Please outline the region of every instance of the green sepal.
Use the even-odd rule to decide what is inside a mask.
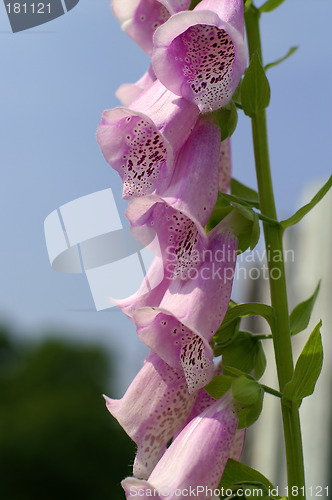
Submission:
[[[215,334],[213,338],[214,344],[214,348],[213,348],[215,358],[221,354],[220,349],[222,349],[233,341],[237,334],[238,334],[241,318],[237,317],[234,320],[226,324],[225,325],[224,320],[221,325]],[[231,300],[228,307],[228,311],[237,305],[236,303]]]
[[[288,59],[289,57],[297,51],[299,47],[297,46],[292,46],[288,51],[285,56],[282,57],[273,62],[270,63],[264,66],[264,70],[266,71],[272,67],[276,66]]]
[[[218,225],[220,221],[224,219],[233,209],[230,205],[224,206],[223,207],[221,203],[219,206],[216,205],[206,225],[206,232],[207,232],[211,231],[214,227]]]
[[[311,315],[320,287],[320,282],[319,282],[312,296],[308,299],[298,304],[293,310],[290,316],[290,321],[291,335],[294,335],[306,329],[309,323]]]
[[[188,10],[192,10],[199,4],[201,0],[192,0],[188,9]]]
[[[245,375],[239,377],[234,379],[231,386],[233,399],[240,404],[243,408],[252,407],[259,399],[263,391],[261,387],[254,379],[246,377]]]
[[[286,400],[295,402],[299,405],[304,397],[310,396],[314,391],[315,386],[321,371],[323,362],[323,349],[320,330],[322,323],[321,320],[313,330],[298,359],[296,364],[294,374],[290,382],[286,384],[283,393],[283,399]]]
[[[242,253],[249,248],[253,250],[258,242],[260,234],[259,219],[258,214],[251,209],[240,204],[232,202],[234,210],[228,215],[230,227],[231,227],[238,240],[238,253]]]
[[[222,397],[230,388],[234,379],[232,376],[221,375],[219,376],[215,376],[208,385],[207,384],[204,388],[213,398],[218,399]]]
[[[268,0],[259,8],[259,12],[261,13],[266,12],[270,12],[274,10],[280,6],[285,0]]]
[[[240,106],[241,110],[242,109],[241,102],[241,87],[243,79],[241,79],[239,83],[232,96],[232,100],[236,106]]]
[[[226,199],[230,196],[219,193],[216,204],[206,226],[207,232],[214,228],[221,220],[227,219],[227,224],[237,238],[238,240],[238,253],[242,253],[248,248],[253,249],[256,245],[259,239],[260,231],[258,214],[249,207],[244,206],[239,203],[231,202],[231,203]]]
[[[257,381],[263,374],[266,367],[266,357],[260,340],[255,337],[252,333],[244,331],[239,331],[232,341],[232,342],[225,346],[218,344],[214,348],[215,355],[222,355],[224,364],[238,369],[245,373],[251,374],[253,371]],[[225,328],[226,329],[237,323],[233,322],[230,326]]]
[[[264,394],[264,391],[260,384],[253,379],[250,375],[242,374],[239,370],[223,365],[223,370],[226,374],[229,373],[234,374],[238,373],[240,375],[233,379],[231,388],[233,400],[236,407],[236,412],[239,420],[238,427],[240,429],[247,428],[253,424],[259,417],[262,410]]]
[[[221,142],[232,135],[236,128],[238,117],[236,106],[233,102],[227,103],[227,105],[220,109],[211,113],[210,116],[215,124],[220,128],[221,136]]]
[[[249,206],[259,209],[259,197],[257,191],[253,190],[232,177],[231,182],[231,194],[236,196],[240,200],[245,203]]]
[[[261,413],[263,405],[264,391],[260,386],[260,394],[258,399],[253,405],[245,407],[237,412],[239,420],[238,428],[240,429],[249,427],[255,423],[259,417]]]
[[[332,185],[332,174],[327,182],[323,186],[312,199],[309,203],[300,208],[294,215],[287,219],[280,222],[281,227],[284,229],[291,226],[296,224],[308,213],[315,207],[328,192]]]
[[[250,467],[232,459],[228,459],[228,460],[218,487],[220,489],[224,488],[224,490],[231,489],[236,492],[237,485],[245,481],[251,483],[255,482],[257,486],[261,485],[267,487],[271,491],[274,487],[270,481],[266,477],[256,470]],[[255,498],[259,498],[258,496]]]
[[[229,324],[224,327],[221,326],[217,331],[214,337],[215,344],[213,350],[215,357],[220,356],[224,351],[225,347],[234,342],[234,340],[238,334],[241,319],[237,318],[236,320]]]
[[[245,0],[244,7],[244,11],[248,10],[252,4],[252,0]]]
[[[241,100],[243,109],[246,115],[250,117],[254,117],[259,112],[265,109],[269,105],[270,97],[270,87],[258,54],[254,52],[249,66],[246,71],[244,76],[241,88]]]

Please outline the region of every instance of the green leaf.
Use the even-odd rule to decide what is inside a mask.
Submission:
[[[215,376],[208,385],[207,384],[204,388],[213,398],[218,399],[224,395],[230,388],[234,379],[232,376],[229,376],[224,375],[220,376]]]
[[[300,355],[297,361],[293,377],[291,381],[285,386],[284,390],[283,399],[294,401],[299,404],[303,398],[311,395],[314,391],[315,385],[322,369],[323,357],[323,350],[320,330],[322,323],[321,320],[313,330]]]
[[[212,119],[220,129],[221,133],[221,142],[232,135],[236,128],[237,123],[238,119],[237,110],[235,104],[231,102],[225,106],[217,111],[211,113],[210,115]]]
[[[228,366],[237,368],[243,372],[248,373],[254,372],[256,379],[259,379],[263,374],[265,370],[266,362],[264,351],[260,340],[256,339],[250,332],[240,331],[235,337],[231,343],[225,346],[218,344],[218,355],[223,355],[223,364]],[[230,326],[234,325],[234,321]]]
[[[294,335],[304,330],[308,326],[313,308],[320,288],[320,282],[319,282],[312,296],[307,300],[302,302],[295,307],[290,316],[290,321],[291,335]]]
[[[224,327],[224,328],[233,322],[237,318],[251,316],[261,316],[266,319],[270,326],[273,324],[274,318],[274,311],[271,306],[259,303],[247,303],[245,304],[237,304],[233,307],[228,310],[224,318],[221,328]],[[214,341],[218,342],[217,331]]]
[[[233,178],[232,177],[231,184],[231,194],[234,195],[244,202],[250,206],[257,208],[259,208],[259,198],[258,193],[254,190],[250,188]]]
[[[270,12],[272,11],[281,5],[284,1],[285,0],[268,0],[259,8],[259,12]]]
[[[264,476],[256,470],[248,466],[236,461],[232,459],[228,459],[228,460],[218,487],[220,489],[224,488],[224,490],[229,489],[235,489],[236,485],[244,481],[251,482],[255,481],[257,483],[257,487],[262,484],[270,490],[274,488],[271,482]],[[258,494],[255,498],[260,498]]]
[[[280,223],[282,228],[285,229],[290,226],[297,224],[305,215],[311,211],[328,192],[332,185],[332,174],[324,185],[312,199],[309,203],[305,205],[297,211],[294,215]]]
[[[280,58],[275,61],[268,64],[264,66],[264,70],[266,71],[270,68],[280,64],[281,63],[287,59],[298,50],[298,46],[292,46],[288,51],[286,55],[281,58]]]
[[[256,52],[252,58],[250,64],[245,73],[241,89],[241,97],[243,109],[246,115],[253,117],[259,112],[266,108],[269,104],[270,98],[270,87],[260,60],[258,55]]]

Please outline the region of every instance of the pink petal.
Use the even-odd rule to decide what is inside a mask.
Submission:
[[[175,369],[183,371],[185,375],[190,393],[205,386],[212,378],[214,369],[213,364],[213,355],[209,342],[224,318],[230,299],[236,259],[237,240],[226,227],[221,225],[211,232],[209,236],[210,241],[205,258],[199,266],[194,268],[195,274],[192,278],[185,281],[178,278],[171,280],[158,308],[152,307],[146,307],[133,312],[133,318],[136,324],[139,337],[146,345],[152,349],[167,363]]]
[[[156,81],[135,100],[129,108],[115,108],[104,112],[97,133],[97,139],[105,159],[120,175],[124,182],[123,197],[127,199],[152,193],[156,189],[163,191],[168,186],[174,167],[174,159],[191,132],[198,117],[198,110],[194,105],[183,99],[176,97],[157,81]]]
[[[134,482],[129,478],[125,479],[122,483],[127,495],[130,491],[130,486],[137,487],[147,494],[141,498],[148,498],[148,490],[153,491],[153,487],[160,492],[169,490],[169,494],[163,494],[162,498],[169,499],[174,497],[174,490],[180,490],[195,489],[197,500],[210,500],[211,496],[206,489],[215,489],[218,485],[231,451],[238,423],[238,419],[227,394],[224,397],[217,401],[189,423],[177,437],[166,451],[154,469],[147,482],[140,483]]]
[[[147,89],[155,82],[156,78],[151,65],[148,70],[136,83],[132,84],[122,84],[117,90],[115,94],[121,102],[121,104],[125,106],[129,106],[133,101],[137,99],[142,92]]]
[[[171,14],[173,14],[181,11],[186,10],[190,7],[191,0],[159,0],[167,9]]]
[[[179,320],[162,309],[156,308],[145,308],[137,310],[134,314],[134,320],[136,324],[138,336],[145,344],[156,352],[166,363],[179,372],[184,374],[190,394],[203,387],[210,381],[213,376],[214,369],[213,362],[213,353],[209,344],[198,332],[188,328],[183,324]]]
[[[196,395],[188,393],[185,379],[182,374],[177,372],[157,356],[153,351],[148,356],[142,368],[121,400],[115,400],[105,397],[107,408],[137,445],[137,453],[134,465],[134,476],[147,479],[158,461],[164,452],[168,441],[182,426],[194,403]]]
[[[205,232],[204,227],[214,207],[217,198],[220,151],[220,133],[218,127],[204,118],[200,118],[193,131],[178,155],[171,183],[162,196],[151,195],[135,199],[129,204],[126,214],[131,224],[133,234],[144,247],[151,237],[151,230],[156,232],[164,262],[165,270],[170,272],[174,277],[181,275],[181,279],[186,279],[186,271],[199,265],[199,256],[208,245],[208,239]]]
[[[195,103],[202,112],[212,111],[224,106],[231,100],[232,95],[235,90],[246,67],[246,50],[242,33],[237,29],[243,25],[242,0],[221,2],[212,1],[206,2],[210,7],[205,7],[205,0],[203,0],[193,11],[183,12],[174,15],[155,32],[154,39],[154,50],[152,56],[152,63],[156,76],[169,90]],[[230,9],[217,8],[226,4]],[[225,16],[221,17],[219,12]]]
[[[170,14],[165,6],[160,2],[156,0],[112,0],[112,12],[119,21],[123,30],[146,52],[150,55],[152,51],[152,40],[154,31],[169,18]]]
[[[227,140],[222,141],[221,145],[219,165],[219,191],[226,193],[229,191],[231,182],[231,149],[230,138],[225,139]]]

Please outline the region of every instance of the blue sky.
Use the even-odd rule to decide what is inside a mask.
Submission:
[[[105,163],[95,139],[95,133],[102,110],[119,105],[114,93],[120,84],[137,80],[149,65],[148,58],[122,31],[110,11],[109,0],[80,0],[79,4],[65,15],[45,25],[20,33],[11,33],[4,5],[0,5],[0,104],[1,178],[0,188],[1,206],[0,315],[2,319],[30,335],[51,325],[74,331],[77,339],[97,338],[120,349],[126,344],[127,360],[137,367],[140,360],[136,353],[139,345],[133,326],[120,312],[104,313],[75,311],[75,309],[92,309],[94,304],[84,275],[64,275],[51,270],[44,240],[43,223],[46,216],[59,206],[81,196],[111,187],[121,206],[121,183],[116,173]],[[299,49],[289,60],[268,72],[271,89],[271,104],[268,111],[269,137],[272,167],[279,217],[287,217],[295,210],[303,188],[318,179],[325,181],[331,170],[331,33],[332,3],[328,0],[286,0],[279,9],[262,17],[263,61],[268,63],[284,55],[291,46],[299,45]],[[240,115],[239,124],[233,139],[233,171],[236,178],[255,188],[255,179],[249,119]]]

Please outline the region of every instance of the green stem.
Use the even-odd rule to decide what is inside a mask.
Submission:
[[[264,214],[256,212],[260,220],[261,220],[275,226],[280,227],[280,222],[279,222],[276,220],[266,216]]]
[[[283,259],[282,230],[280,226],[263,223],[265,242],[268,260],[271,302],[275,312],[275,320],[272,331],[278,378],[280,391],[283,392],[284,387],[291,380],[294,370],[289,319],[284,262]],[[281,400],[281,405],[286,449],[287,473],[290,499],[305,499],[305,485],[303,455],[299,414],[298,407]],[[277,220],[270,166],[268,144],[266,117],[265,109],[256,113],[252,120],[252,130],[260,208],[266,217]],[[262,55],[259,26],[259,10],[251,5],[245,15],[245,19],[250,58],[257,53],[262,63]],[[297,487],[298,494],[294,496],[292,492],[292,487]]]
[[[255,334],[254,337],[257,340],[262,340],[271,339],[273,338],[272,335],[268,334]]]
[[[279,398],[282,398],[282,393],[270,387],[263,384],[260,384],[262,388],[263,388],[265,392],[275,396]]]

